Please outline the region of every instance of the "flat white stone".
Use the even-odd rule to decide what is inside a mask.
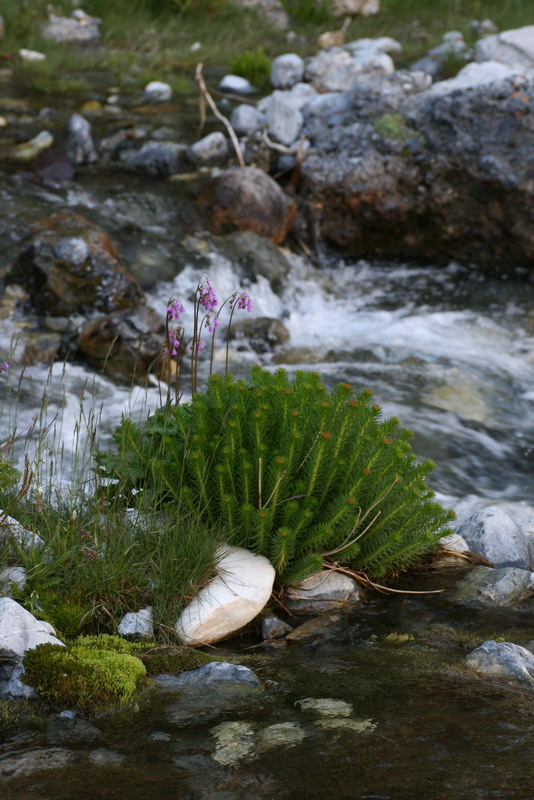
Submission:
[[[270,77],[271,83],[276,89],[288,89],[302,80],[304,73],[305,65],[303,59],[298,55],[294,53],[288,53],[279,56],[272,61]]]
[[[506,31],[490,36],[484,37],[475,43],[475,58],[480,62],[491,60],[501,62],[510,66],[525,68],[534,68],[534,24],[520,28]]]
[[[245,626],[259,614],[270,598],[276,571],[266,557],[256,555],[243,548],[223,547],[219,551],[215,567],[218,574],[201,590],[197,596],[184,610],[175,624],[175,629],[182,641],[188,646],[197,646],[221,640]]]
[[[516,74],[520,71],[518,67],[513,67],[497,61],[486,61],[482,63],[472,62],[466,65],[454,78],[434,83],[428,91],[428,94],[435,95],[444,95],[459,90],[463,90],[489,84]]]

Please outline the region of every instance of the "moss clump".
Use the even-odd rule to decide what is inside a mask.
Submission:
[[[140,659],[121,649],[120,644],[116,648],[101,646],[101,637],[81,637],[74,644],[66,648],[59,645],[45,644],[27,652],[24,659],[25,681],[34,687],[39,694],[56,706],[71,706],[90,713],[97,713],[128,700],[133,696],[146,674],[145,666]],[[120,641],[118,637],[106,637]]]
[[[400,114],[396,114],[386,113],[375,121],[374,127],[376,132],[384,138],[394,139],[398,141],[405,142],[411,139],[420,139],[421,135],[416,131],[408,127]]]
[[[261,46],[254,51],[246,50],[240,53],[230,60],[229,65],[229,69],[232,73],[243,77],[250,81],[253,85],[260,87],[267,86],[269,82],[271,64],[270,60]]]
[[[164,673],[169,674],[175,674],[186,671],[197,669],[215,660],[214,658],[204,653],[185,647],[180,647],[176,648],[166,648],[144,653],[140,657],[146,667],[147,675],[152,676]]]

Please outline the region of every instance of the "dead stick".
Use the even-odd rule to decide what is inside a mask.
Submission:
[[[203,64],[199,63],[196,69],[195,79],[198,84],[200,92],[206,100],[214,114],[226,127],[235,150],[238,162],[240,167],[244,167],[245,163],[240,145],[234,130],[229,121],[219,110],[216,105],[207,88],[202,72]]]

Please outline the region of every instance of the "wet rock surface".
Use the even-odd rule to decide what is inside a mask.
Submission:
[[[82,311],[98,310],[108,312],[134,307],[142,303],[143,295],[140,286],[122,264],[114,245],[108,235],[81,216],[62,212],[33,225],[33,235],[24,245],[14,265],[6,279],[8,283],[19,283],[28,292],[32,306],[39,312],[55,316],[63,316]]]
[[[132,310],[122,311],[93,319],[84,326],[78,339],[78,347],[93,367],[118,379],[129,380],[143,380],[150,371],[155,369],[160,361],[162,343],[164,338],[164,324],[162,318],[151,308],[143,305]]]

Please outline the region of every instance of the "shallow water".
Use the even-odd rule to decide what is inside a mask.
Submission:
[[[531,693],[472,676],[461,663],[481,640],[504,634],[524,643],[532,632],[529,616],[511,612],[488,613],[458,609],[439,596],[412,598],[371,597],[364,607],[332,625],[327,637],[260,653],[242,648],[254,639],[237,640],[218,652],[224,657],[232,654],[255,670],[268,688],[263,703],[184,726],[172,721],[169,713],[175,697],[167,693],[152,694],[136,711],[94,721],[103,733],[103,740],[93,745],[62,744],[76,754],[73,763],[59,772],[42,770],[27,777],[4,780],[10,798],[45,800],[116,798],[247,800],[253,798],[292,800],[303,797],[324,800],[340,798],[382,798],[386,800],[462,800],[475,797],[526,800],[531,797],[534,748]],[[218,725],[231,722],[247,728],[246,750],[218,751]],[[298,706],[303,698],[330,698],[352,704],[347,716],[321,717],[316,711]],[[299,731],[300,741],[266,748],[263,731],[273,725],[288,724]],[[0,757],[47,744],[45,733],[34,732],[29,742],[7,742],[0,750]],[[99,747],[120,755],[121,764],[94,766],[89,757]],[[425,578],[419,585],[444,585],[445,578],[434,575]],[[392,641],[392,633],[412,637],[403,643]]]

